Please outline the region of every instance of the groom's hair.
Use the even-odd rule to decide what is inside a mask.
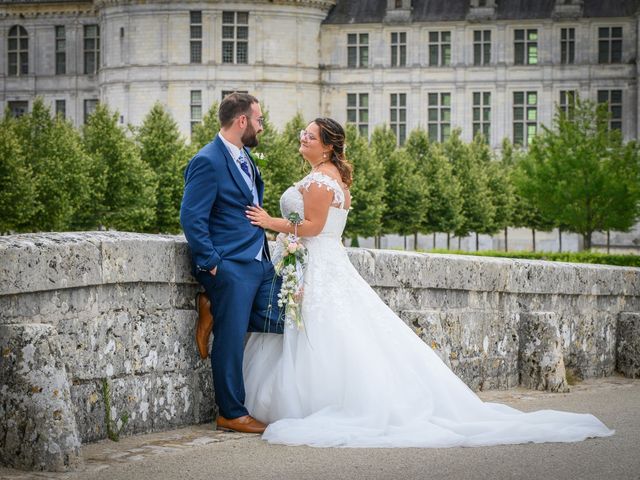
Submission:
[[[245,115],[250,116],[252,112],[251,107],[253,103],[259,103],[258,99],[250,94],[234,92],[226,96],[222,101],[219,107],[218,115],[221,127],[226,128],[232,125],[235,118],[241,115]]]

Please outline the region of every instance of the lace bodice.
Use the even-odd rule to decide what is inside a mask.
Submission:
[[[318,237],[324,237],[328,236],[341,238],[346,222],[348,210],[344,209],[345,201],[345,193],[335,179],[321,172],[312,172],[287,189],[280,198],[280,205],[282,216],[285,218],[293,212],[297,212],[304,219],[304,201],[302,193],[303,190],[308,190],[312,184],[316,184],[333,192],[333,199],[325,225]]]

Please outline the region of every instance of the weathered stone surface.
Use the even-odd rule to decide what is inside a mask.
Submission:
[[[619,315],[617,337],[617,370],[626,376],[632,378],[640,378],[640,313],[636,312],[621,312]]]
[[[562,346],[563,341],[560,332],[558,316],[553,312],[532,312],[520,314],[520,341],[519,360],[520,382],[523,386],[538,390],[546,390],[556,392],[568,392],[569,388],[566,376]]]
[[[78,439],[85,442],[106,438],[106,428],[102,382],[107,379],[111,388],[112,419],[127,411],[131,416],[122,434],[146,432],[212,420],[214,409],[210,364],[198,358],[193,337],[195,294],[201,288],[192,276],[188,247],[183,236],[155,235],[113,232],[18,235],[0,238],[0,326],[5,344],[20,345],[21,351],[47,351],[45,365],[53,365],[49,380],[67,386],[63,397],[36,396],[39,402],[21,403],[8,385],[18,385],[21,367],[2,368],[3,381],[0,438],[10,439],[1,446],[0,461],[24,468],[63,468],[77,457],[26,455],[27,449],[15,450],[22,440],[3,433],[16,430],[16,421],[28,426],[22,437],[46,424],[33,418],[45,419],[54,411],[61,429],[42,431],[38,441],[61,453],[77,449]],[[614,374],[618,357],[618,369],[627,373],[638,357],[636,316],[640,310],[640,269],[453,255],[410,253],[386,250],[348,249],[350,261],[385,302],[474,390],[508,388],[519,384],[519,354],[538,362],[530,375],[533,386],[562,390],[560,359],[581,378]],[[536,312],[555,312],[552,320]],[[534,342],[544,339],[545,347]]]
[[[69,384],[60,352],[57,336],[54,327],[38,324],[0,325],[0,461],[6,465],[37,470],[64,470],[74,467],[79,461],[79,440],[75,418],[71,406]]]

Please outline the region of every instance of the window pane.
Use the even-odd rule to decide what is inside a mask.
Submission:
[[[475,122],[479,122],[481,117],[480,110],[480,108],[473,108],[473,121]]]
[[[195,39],[199,39],[202,38],[202,27],[198,25],[196,26],[192,25],[190,28],[191,36],[191,38]]]
[[[245,25],[248,24],[248,12],[237,12],[237,23]]]
[[[360,44],[368,44],[368,34],[364,33],[362,34],[360,34]]]
[[[241,64],[245,64],[248,63],[248,43],[244,42],[238,42],[237,45],[237,55],[236,62]]]
[[[191,11],[190,14],[190,22],[193,24],[201,24],[202,22],[202,16],[201,11]]]
[[[432,66],[437,66],[438,64],[438,47],[433,45],[429,47],[429,64]]]
[[[483,121],[488,122],[490,122],[491,118],[491,109],[489,108],[483,108]]]
[[[429,93],[428,96],[428,104],[431,105],[437,105],[438,103],[438,97],[436,93]]]
[[[192,91],[191,92],[191,102],[192,104],[201,103],[201,93],[203,93],[199,90],[195,91],[196,90]]]
[[[524,118],[524,109],[520,107],[516,107],[515,109],[514,107],[514,120],[519,121],[523,120]]]
[[[450,42],[451,40],[451,32],[447,32],[449,31],[445,32],[442,32],[441,35],[441,41],[444,42]]]
[[[599,49],[598,62],[601,63],[609,63],[609,42],[607,41],[599,41]]]
[[[482,35],[482,31],[477,30],[475,31],[474,32],[474,41],[477,42],[481,41]]]
[[[441,95],[442,106],[450,106],[451,104],[451,96],[449,93],[445,93]]]
[[[222,29],[222,38],[227,39],[233,39],[234,37],[234,28],[236,27],[230,26],[223,26]]]
[[[536,105],[537,103],[537,93],[533,92],[529,92],[527,96],[527,101],[528,105]]]
[[[433,43],[438,42],[439,38],[439,32],[429,32],[429,41]]]
[[[486,105],[490,104],[491,94],[490,92],[486,92],[484,93],[483,94],[483,103]]]
[[[222,46],[223,48],[223,62],[226,63],[233,63],[233,45],[235,45],[231,42],[223,42]]]
[[[433,108],[429,108],[431,109],[428,109],[428,120],[432,122],[434,121],[438,121],[438,110]]]
[[[481,93],[479,92],[474,92],[473,95],[473,104],[475,105],[479,105],[480,103],[481,97]]]
[[[611,106],[611,115],[612,119],[621,119],[622,117],[622,106],[618,105],[619,106]]]
[[[538,35],[537,30],[529,30],[527,36],[529,41],[535,41],[538,39]]]
[[[606,90],[599,90],[597,94],[598,103],[603,103],[608,102],[609,96],[609,92]]]
[[[359,114],[360,119],[359,117],[360,122],[368,122],[369,118],[367,109],[360,109]]]
[[[524,44],[520,43],[516,43],[518,44],[515,44],[515,54],[514,63],[518,65],[523,64],[524,64]]]
[[[450,122],[451,120],[451,113],[450,109],[442,109],[441,114],[441,120],[443,121]]]
[[[356,94],[347,94],[347,105],[350,106],[356,106]]]
[[[611,93],[611,103],[622,103],[622,91],[620,90],[612,90]]]
[[[356,34],[348,34],[348,44],[357,44],[357,38]]]
[[[537,46],[529,46],[528,57],[528,64],[532,64],[533,65],[538,63],[538,51]]]
[[[223,23],[234,23],[235,17],[234,12],[225,11],[224,13],[223,11]]]
[[[537,108],[533,108],[531,107],[527,109],[527,120],[530,121],[536,121],[537,119]]]
[[[622,36],[622,28],[620,27],[615,27],[612,29],[612,33],[611,36],[615,38],[621,38]]]
[[[515,36],[515,40],[524,40],[524,30],[518,29],[519,30],[515,30],[514,34]]]
[[[524,92],[514,92],[514,103],[520,105],[524,103]]]
[[[352,110],[351,109],[347,110],[347,121],[353,123],[357,122],[356,121],[356,110]]]
[[[611,42],[611,62],[620,63],[622,60],[622,41],[618,40],[615,40]]]
[[[609,36],[609,28],[607,27],[600,27],[599,30],[599,36],[601,39],[610,37]]]
[[[368,47],[360,47],[360,66],[363,67],[368,66]]]
[[[368,94],[360,94],[360,99],[359,97],[360,103],[360,107],[368,108],[369,104],[368,99]]]
[[[237,38],[240,39],[248,39],[248,27],[244,26],[240,26],[238,27],[237,28]]]

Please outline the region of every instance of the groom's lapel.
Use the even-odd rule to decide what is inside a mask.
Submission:
[[[248,205],[253,205],[253,195],[242,176],[233,159],[229,153],[228,150],[221,139],[217,136],[215,141],[219,149],[222,153],[226,159],[227,167],[233,179],[237,186],[242,192],[248,201]]]
[[[249,151],[246,147],[244,150],[247,156],[251,161],[254,174],[255,181],[259,199],[260,205],[262,205],[264,189],[264,183],[262,179],[256,163],[252,156],[251,156]]]

